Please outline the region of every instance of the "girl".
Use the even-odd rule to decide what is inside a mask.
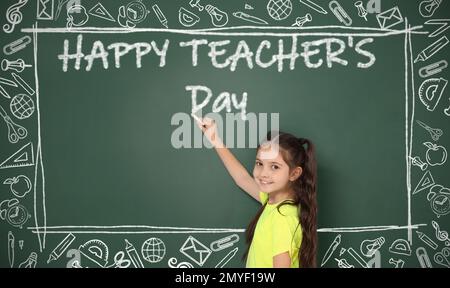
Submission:
[[[267,141],[258,147],[255,164],[252,177],[235,157],[224,145],[218,135],[216,126],[213,119],[208,118],[198,119],[197,124],[211,143],[231,176],[237,185],[255,199],[261,202],[262,206],[247,228],[247,239],[248,249],[244,256],[246,260],[246,267],[252,268],[309,267],[316,267],[317,234],[316,165],[314,154],[314,147],[310,140],[302,138],[297,138],[290,134],[281,132],[268,133]]]

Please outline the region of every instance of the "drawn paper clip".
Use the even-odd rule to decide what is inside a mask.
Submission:
[[[428,66],[422,67],[419,71],[419,73],[420,77],[425,78],[439,73],[443,71],[448,66],[448,62],[445,60],[441,60],[441,61],[427,65]]]
[[[342,7],[337,1],[334,0],[329,3],[329,7],[331,11],[336,17],[340,22],[347,26],[349,26],[352,24],[352,20],[346,12]]]
[[[21,50],[26,47],[30,42],[31,44],[31,39],[29,36],[25,36],[23,37],[18,39],[4,46],[3,49],[4,54],[9,55],[13,54]]]
[[[232,246],[239,241],[239,237],[237,234],[233,234],[215,241],[210,244],[210,246],[211,250],[217,252]]]
[[[432,268],[432,265],[428,255],[426,251],[423,247],[419,247],[418,249],[417,247],[416,253],[417,257],[422,268]]]

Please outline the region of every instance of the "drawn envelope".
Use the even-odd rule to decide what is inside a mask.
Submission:
[[[380,27],[381,28],[387,29],[396,25],[403,22],[403,18],[398,7],[397,6],[381,13],[376,16]]]
[[[203,266],[203,265],[211,254],[212,253],[210,249],[204,245],[192,236],[189,236],[185,242],[180,249],[181,254],[182,253],[196,263],[201,266]]]
[[[37,3],[37,13],[36,15],[37,19],[42,20],[53,20],[53,14],[54,4],[54,0],[38,0]]]

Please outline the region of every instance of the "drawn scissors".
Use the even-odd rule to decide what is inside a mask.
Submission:
[[[434,256],[434,258],[435,262],[448,268],[450,268],[450,263],[449,259],[450,255],[450,248],[448,247],[444,247],[441,252],[436,253]]]
[[[123,251],[119,251],[119,252],[115,254],[114,259],[114,263],[106,268],[127,268],[130,266],[131,262],[131,261],[127,259],[123,259],[125,258],[125,255]]]
[[[21,139],[25,138],[27,135],[27,130],[23,127],[13,122],[12,120],[7,114],[3,107],[0,104],[0,114],[3,118],[7,125],[8,129],[8,140],[12,143],[16,143]]]
[[[430,133],[431,136],[434,141],[438,141],[441,136],[443,135],[443,131],[441,129],[437,129],[429,127],[429,126],[422,122],[418,120],[416,120],[417,123]]]

